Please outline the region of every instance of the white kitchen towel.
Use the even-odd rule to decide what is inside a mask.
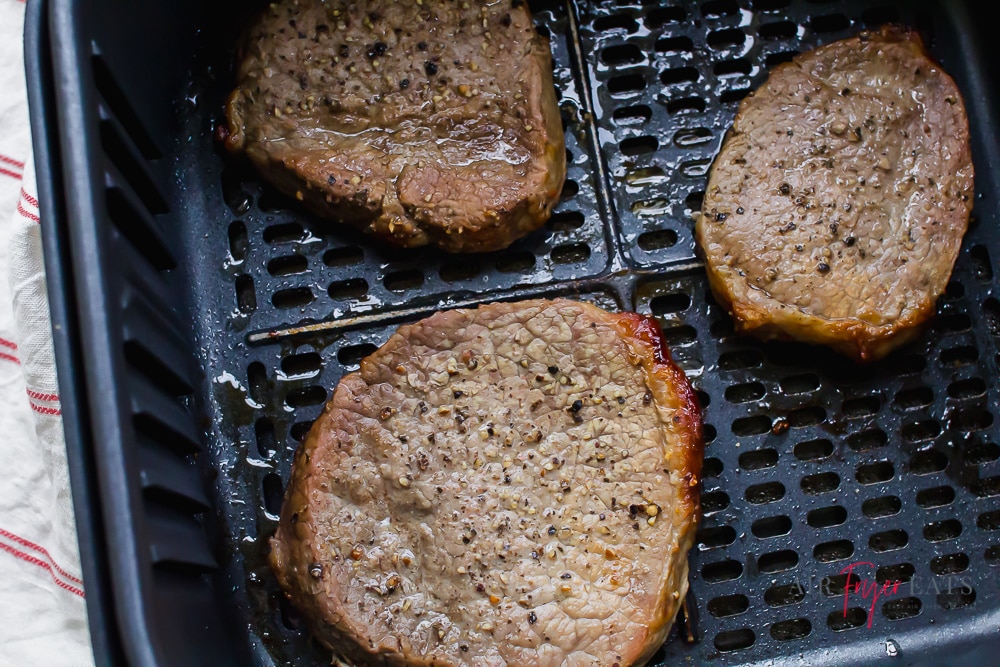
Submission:
[[[32,160],[24,76],[22,31],[25,5],[21,0],[0,0],[0,466],[0,665],[85,667],[93,664],[69,484],[41,246],[41,224]]]

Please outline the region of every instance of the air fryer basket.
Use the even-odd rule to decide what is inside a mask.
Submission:
[[[970,3],[748,0],[532,3],[539,30],[551,36],[570,171],[561,202],[547,226],[502,252],[475,257],[390,249],[317,220],[259,181],[246,166],[221,155],[212,139],[231,80],[232,45],[260,4],[142,1],[32,2],[27,43],[34,130],[42,191],[54,193],[43,214],[66,424],[97,662],[160,665],[327,664],[330,655],[309,639],[267,567],[266,556],[294,451],[337,383],[398,326],[440,309],[500,299],[562,295],[656,316],[676,359],[697,388],[705,419],[704,517],[691,558],[691,644],[675,632],[650,664],[846,664],[995,665],[1000,629],[1000,424],[1000,303],[992,259],[1000,256],[1000,152],[994,129],[995,75]],[[735,335],[729,317],[713,300],[693,248],[691,213],[700,207],[708,169],[739,102],[774,66],[801,51],[891,21],[914,27],[964,91],[972,128],[977,194],[970,230],[934,323],[920,340],[877,364],[859,367],[824,350],[791,344],[763,344]],[[877,599],[844,592],[844,571],[852,563],[867,580],[903,582]]]

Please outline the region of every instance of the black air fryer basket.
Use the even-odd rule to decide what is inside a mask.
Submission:
[[[654,315],[705,408],[704,517],[691,560],[690,622],[657,652],[653,665],[995,665],[1000,663],[1000,298],[993,258],[1000,258],[1000,152],[992,27],[972,2],[939,3],[781,0],[533,2],[538,29],[551,37],[570,165],[564,194],[548,226],[499,253],[479,256],[388,250],[370,239],[320,223],[218,152],[212,135],[232,80],[233,44],[262,3],[183,0],[29,1],[26,40],[33,129],[56,348],[91,629],[98,665],[321,665],[330,662],[280,595],[265,558],[294,451],[337,383],[398,326],[444,308],[501,299],[562,295]],[[731,320],[712,298],[693,250],[691,213],[700,209],[708,170],[740,101],[775,65],[808,48],[892,21],[915,28],[964,93],[971,124],[977,195],[969,232],[934,323],[920,340],[875,365],[858,366],[820,348],[760,343],[734,334]],[[875,600],[844,591],[844,569],[858,562],[856,573],[872,581],[902,583]]]

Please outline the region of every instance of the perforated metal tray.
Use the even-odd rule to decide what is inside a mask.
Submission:
[[[551,36],[569,156],[569,181],[551,223],[502,253],[460,257],[427,250],[393,251],[312,218],[217,151],[212,136],[231,82],[231,46],[257,7],[233,3],[54,1],[28,47],[36,140],[54,167],[48,184],[60,206],[43,207],[56,302],[55,322],[73,333],[58,348],[71,451],[78,518],[94,542],[82,553],[99,662],[146,664],[325,664],[329,656],[309,639],[266,566],[266,540],[273,532],[293,453],[340,377],[404,323],[446,307],[557,293],[653,315],[661,322],[675,359],[693,380],[704,408],[707,438],[702,525],[691,562],[693,644],[674,634],[651,664],[996,664],[1000,643],[1000,449],[998,445],[1000,311],[992,258],[1000,257],[996,74],[969,3],[819,2],[796,0],[714,0],[707,2],[532,3],[539,29]],[[973,221],[935,323],[918,342],[872,366],[856,366],[822,349],[742,339],[712,297],[693,251],[691,212],[699,209],[708,169],[742,97],[792,54],[892,20],[917,28],[967,97],[978,187]],[[859,592],[844,598],[844,568],[854,563],[866,579],[904,582],[873,603]]]

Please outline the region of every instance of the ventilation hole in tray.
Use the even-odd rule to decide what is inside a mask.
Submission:
[[[846,559],[850,557],[854,554],[854,545],[848,540],[836,540],[816,545],[813,550],[813,556],[816,561],[823,563],[828,563]]]
[[[319,374],[322,368],[322,359],[319,353],[315,352],[305,352],[284,357],[281,361],[280,366],[283,373],[289,378],[299,379],[304,378],[313,377]]]
[[[289,430],[289,434],[294,441],[298,442],[302,442],[310,430],[313,424],[313,421],[300,421],[292,424]]]
[[[864,10],[862,14],[862,21],[869,27],[877,27],[887,23],[893,23],[899,21],[899,15],[897,9],[891,6],[879,6]]]
[[[969,567],[970,561],[968,556],[964,553],[959,552],[938,556],[932,559],[930,563],[930,568],[933,573],[937,575],[951,575],[960,573],[966,571]]]
[[[735,15],[740,12],[739,3],[735,0],[711,0],[702,5],[702,15],[712,19]]]
[[[698,549],[703,551],[727,546],[733,544],[736,539],[736,534],[735,529],[730,526],[721,526],[717,527],[703,528],[698,529],[697,538]]]
[[[787,641],[804,638],[810,634],[812,629],[811,622],[805,618],[798,618],[796,619],[782,621],[772,624],[770,629],[770,633],[773,638],[778,641]]]
[[[701,127],[699,128],[689,128],[678,130],[674,135],[672,140],[675,145],[681,147],[688,147],[706,144],[712,140],[714,136],[711,130]]]
[[[314,386],[301,387],[290,390],[287,394],[285,400],[286,405],[294,409],[322,404],[327,400],[327,392],[322,386],[312,385]]]
[[[841,411],[846,419],[854,419],[868,417],[875,415],[880,411],[881,405],[880,397],[876,396],[866,396],[853,398],[843,401]]]
[[[593,27],[595,31],[601,32],[617,30],[623,30],[630,33],[635,32],[638,28],[638,23],[632,16],[625,14],[613,14],[615,15],[601,16],[594,20]]]
[[[766,415],[759,415],[759,416],[740,418],[733,421],[731,428],[734,435],[742,437],[767,433],[771,430],[771,421]]]
[[[711,164],[711,159],[704,159],[702,160],[692,160],[682,162],[679,168],[680,174],[687,178],[694,178],[699,179],[707,174]]]
[[[803,491],[810,495],[817,495],[830,492],[838,488],[840,483],[840,478],[838,474],[834,472],[826,472],[806,476],[802,478],[800,485]]]
[[[795,551],[791,550],[783,550],[765,554],[758,558],[758,571],[765,573],[772,573],[794,569],[798,565],[799,557]]]
[[[761,539],[767,539],[779,536],[786,535],[791,532],[792,526],[791,518],[782,515],[781,516],[767,517],[754,521],[751,527],[751,531],[754,536]]]
[[[241,221],[236,220],[229,225],[228,232],[230,254],[234,262],[242,262],[246,258],[249,247],[249,240],[246,225]]]
[[[903,438],[909,442],[914,443],[931,440],[941,434],[941,426],[935,420],[929,419],[910,423],[903,426],[900,433]]]
[[[977,519],[977,527],[983,530],[991,531],[1000,529],[1000,510],[993,510],[995,511],[985,512],[980,514]]]
[[[862,513],[869,518],[874,519],[881,518],[898,514],[901,510],[901,501],[897,496],[889,495],[865,500],[862,505]]]
[[[95,85],[108,105],[111,111],[146,160],[154,160],[160,158],[162,154],[145,125],[136,113],[132,105],[130,96],[123,90],[100,54],[93,54],[91,58],[91,64]]]
[[[719,458],[711,457],[704,460],[702,468],[702,478],[712,478],[720,476],[724,468],[723,462]]]
[[[386,275],[383,280],[383,284],[386,289],[395,292],[404,292],[409,290],[418,289],[424,284],[424,275],[419,269],[411,269],[396,272]]]
[[[663,328],[662,333],[663,338],[669,347],[681,347],[690,345],[698,340],[698,333],[695,328],[687,325],[682,326]],[[705,403],[699,403],[703,408],[708,405]]]
[[[678,238],[676,231],[665,229],[643,233],[638,237],[637,242],[640,249],[647,251],[652,251],[664,249],[672,247],[676,245]]]
[[[283,484],[281,479],[276,473],[270,472],[263,477],[262,484],[262,488],[264,504],[267,512],[273,515],[279,515],[283,497]]]
[[[845,15],[837,13],[822,16],[812,17],[809,22],[809,27],[812,32],[817,33],[827,33],[840,31],[848,29],[851,24],[850,20]]]
[[[290,255],[277,257],[270,260],[267,265],[267,272],[273,276],[277,276],[290,275],[304,273],[308,268],[308,258],[302,255]]]
[[[621,75],[610,78],[607,83],[608,91],[612,94],[619,95],[634,94],[643,91],[647,84],[642,75],[638,74],[631,74],[627,75]]]
[[[793,58],[798,55],[798,51],[792,50],[784,51],[768,54],[765,60],[765,64],[768,69],[772,69],[781,64],[792,61]]]
[[[284,595],[278,595],[278,605],[281,623],[287,629],[293,632],[300,632],[302,625],[302,620],[298,611]]]
[[[686,18],[687,13],[682,7],[672,6],[660,7],[650,10],[644,19],[644,23],[648,29],[657,29],[669,23],[680,22]]]
[[[264,241],[270,244],[278,244],[300,242],[305,239],[305,230],[299,223],[290,222],[266,227],[263,232],[263,237]]]
[[[741,30],[737,28],[728,28],[709,32],[706,40],[709,47],[719,50],[730,48],[743,45],[746,40],[746,34]]]
[[[1000,495],[1000,476],[996,476],[974,481],[968,488],[975,496],[981,498],[991,497]]]
[[[709,444],[715,440],[717,434],[716,430],[714,426],[706,423],[707,424],[703,424],[703,437],[705,444]]]
[[[932,522],[925,525],[923,529],[923,535],[926,540],[933,543],[941,542],[955,539],[961,535],[962,531],[962,525],[957,519],[948,519],[942,521]]]
[[[334,267],[339,267],[348,266],[361,263],[364,259],[364,254],[361,248],[353,246],[330,249],[323,256],[323,261],[327,266]]]
[[[700,97],[691,96],[678,99],[671,100],[667,102],[666,107],[669,114],[693,113],[699,113],[704,112],[706,108],[706,101]]]
[[[922,372],[926,367],[926,361],[923,356],[915,354],[898,354],[893,356],[886,362],[889,370],[893,373],[899,375],[910,375]]]
[[[348,369],[352,370],[360,366],[360,361],[374,352],[378,349],[375,345],[368,343],[345,346],[339,349],[337,355],[338,362]]]
[[[258,452],[262,457],[267,458],[272,457],[277,450],[277,443],[274,425],[270,418],[262,417],[255,422],[255,438]]]
[[[719,100],[721,104],[727,104],[741,101],[751,92],[751,88],[741,88],[737,89],[731,89],[723,91],[720,95]]]
[[[739,464],[741,468],[747,471],[751,471],[773,467],[777,464],[778,458],[778,454],[776,450],[771,448],[766,448],[742,453],[739,457]]]
[[[642,62],[645,57],[642,51],[635,44],[621,44],[619,45],[609,46],[602,51],[601,58],[605,63],[610,65],[635,64]]]
[[[585,262],[589,259],[591,251],[587,244],[578,243],[558,246],[551,251],[550,256],[553,263],[558,264],[576,264]]]
[[[439,276],[446,282],[458,282],[472,279],[478,275],[480,271],[480,266],[474,261],[464,259],[451,261],[444,264],[439,271]]]
[[[977,406],[978,407],[957,410],[951,414],[949,421],[949,427],[954,430],[965,432],[970,432],[984,430],[992,426],[994,419],[992,414],[985,409]]]
[[[269,391],[266,370],[263,364],[255,361],[249,364],[247,368],[247,377],[250,396],[256,403],[263,403]]]
[[[536,259],[534,255],[528,252],[518,252],[503,258],[496,263],[496,269],[502,273],[514,274],[512,273],[524,273],[530,271],[534,267]]]
[[[713,70],[716,77],[723,78],[738,76],[747,76],[754,70],[750,61],[744,58],[738,58],[736,59],[719,61],[714,65]]]
[[[660,82],[667,86],[687,83],[697,81],[700,76],[698,70],[693,67],[687,66],[677,68],[669,69],[662,71],[660,75]]]
[[[920,599],[916,597],[906,597],[887,601],[882,605],[882,613],[884,618],[890,621],[900,620],[917,616],[921,613],[922,603]]]
[[[916,495],[916,501],[919,506],[926,508],[930,508],[941,507],[949,504],[955,500],[955,490],[950,486],[939,486],[918,491]]]
[[[909,563],[900,563],[892,565],[879,567],[876,571],[875,580],[880,583],[893,582],[900,582],[904,583],[912,580],[915,574],[915,569],[913,565]]]
[[[735,332],[732,321],[727,317],[714,321],[710,327],[710,332],[714,338],[724,339],[734,334]]]
[[[787,421],[792,428],[803,428],[820,424],[826,419],[826,412],[821,406],[809,406],[793,410],[787,414]]]
[[[283,309],[296,308],[302,307],[312,302],[315,298],[310,288],[306,287],[297,287],[277,291],[272,296],[271,302],[275,307]]]
[[[964,585],[958,588],[940,593],[936,596],[937,603],[943,610],[953,610],[965,607],[971,605],[976,599],[976,590],[970,586]]]
[[[953,280],[947,284],[945,292],[942,301],[946,303],[951,303],[960,300],[964,295],[964,286],[956,280]]]
[[[740,629],[723,631],[717,634],[714,639],[713,643],[716,649],[721,652],[731,652],[745,649],[753,645],[755,641],[755,636],[752,630],[745,628]]]
[[[820,588],[824,596],[833,597],[842,596],[847,583],[847,574],[839,574],[837,575],[830,575],[826,576],[821,579]]]
[[[706,493],[702,495],[701,502],[703,514],[707,515],[713,513],[726,509],[730,504],[730,500],[729,495],[721,491]]]
[[[652,116],[652,111],[650,107],[646,105],[637,105],[624,107],[617,109],[613,112],[612,117],[616,124],[621,126],[642,124],[650,120]]]
[[[794,446],[793,453],[796,458],[803,461],[814,461],[823,459],[829,457],[833,452],[833,445],[831,441],[826,439],[817,439],[798,443]]]
[[[855,452],[865,452],[885,446],[888,441],[888,437],[884,431],[878,428],[873,428],[864,430],[848,436],[847,441],[848,446]]]
[[[908,536],[906,532],[900,529],[894,529],[872,534],[869,539],[869,548],[873,551],[880,553],[901,549],[905,547],[908,543]]]
[[[752,4],[753,9],[759,11],[777,11],[786,7],[790,4],[791,0],[755,0]]]
[[[936,473],[944,470],[948,464],[948,456],[941,452],[936,450],[926,450],[915,453],[911,458],[909,462],[909,470],[912,474],[919,475],[926,475]]]
[[[689,213],[701,210],[703,203],[705,193],[702,191],[694,191],[687,195],[685,199],[685,212]]]
[[[968,315],[961,313],[955,313],[951,314],[938,316],[934,321],[933,327],[938,331],[944,334],[965,332],[971,329],[972,323]],[[989,326],[990,314],[987,307],[987,319],[988,327],[993,335],[1000,335],[1000,330],[994,330]],[[997,320],[997,326],[1000,327],[1000,320]],[[998,316],[1000,316],[1000,309],[998,309]]]
[[[576,180],[568,179],[564,181],[564,183],[560,195],[560,199],[564,201],[570,199],[579,193],[579,185]]]
[[[900,390],[895,396],[892,403],[899,409],[904,411],[920,409],[925,407],[931,404],[933,400],[933,392],[929,387],[923,386]]]
[[[828,627],[835,632],[841,632],[858,628],[866,624],[868,615],[865,609],[858,607],[851,607],[845,611],[841,609],[828,614],[826,622]]]
[[[818,376],[810,373],[787,377],[781,380],[780,385],[781,391],[787,395],[795,395],[809,393],[819,388],[820,381]]]
[[[847,512],[845,508],[836,505],[812,510],[807,514],[807,522],[811,527],[818,528],[824,528],[841,525],[847,521]]]
[[[866,485],[876,484],[890,480],[894,477],[894,468],[891,462],[887,461],[880,461],[858,466],[856,470],[856,479],[859,484]]]
[[[369,288],[368,282],[362,278],[353,278],[331,283],[328,288],[328,294],[331,299],[358,299],[367,295]]]
[[[1000,566],[1000,545],[994,545],[987,548],[984,552],[984,560],[992,567]]]
[[[726,400],[732,403],[743,403],[756,401],[763,397],[766,391],[764,385],[758,382],[751,382],[732,386],[726,388],[725,395]]]
[[[285,195],[270,186],[265,186],[258,200],[258,208],[264,212],[279,212],[284,210],[289,202]]]
[[[786,20],[762,24],[759,29],[759,34],[763,39],[768,40],[787,39],[795,37],[797,33],[798,26],[791,21]]]
[[[657,52],[670,54],[679,53],[686,53],[694,51],[693,41],[688,37],[684,36],[679,36],[675,37],[665,37],[657,40],[654,45],[654,50]]]
[[[548,227],[555,232],[569,232],[578,229],[584,225],[585,221],[584,215],[578,211],[563,211],[555,214],[548,220]],[[469,266],[469,262],[463,262],[455,265],[462,266]]]
[[[749,348],[747,349],[737,350],[726,352],[720,355],[718,364],[720,369],[728,371],[739,370],[760,367],[763,362],[763,357],[759,350]]]
[[[986,383],[980,378],[975,377],[954,382],[949,385],[947,391],[949,397],[958,400],[965,400],[982,396],[986,393]]]
[[[744,613],[749,607],[749,600],[745,595],[739,594],[734,594],[715,598],[709,601],[707,606],[709,613],[718,618],[722,618],[736,615]]]
[[[619,149],[623,155],[632,156],[648,154],[656,151],[659,146],[657,139],[652,136],[640,136],[625,139],[619,143]]]
[[[654,316],[661,316],[685,311],[691,306],[691,297],[687,294],[680,292],[657,296],[653,298],[650,303],[650,308]]]
[[[988,251],[984,246],[976,244],[970,249],[970,257],[972,261],[972,267],[974,276],[979,280],[983,282],[991,282],[993,278],[993,272]]]
[[[706,582],[713,583],[718,583],[737,579],[743,574],[743,565],[738,561],[730,559],[703,565],[701,572],[702,577]]]
[[[969,346],[960,346],[958,347],[946,349],[941,352],[941,361],[944,366],[958,367],[975,363],[979,357],[978,351],[975,347]]]
[[[797,582],[790,584],[772,586],[764,593],[764,602],[770,606],[775,607],[786,606],[799,603],[805,598],[806,590]]]

